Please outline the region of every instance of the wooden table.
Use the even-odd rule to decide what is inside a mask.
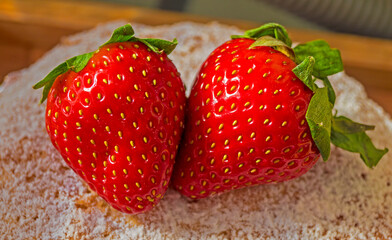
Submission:
[[[137,22],[151,25],[168,24],[186,20],[200,22],[218,21],[222,23],[231,24],[245,29],[258,26],[262,23],[257,23],[238,20],[220,19],[214,19],[193,15],[133,7],[134,6],[110,4],[97,1],[92,4],[88,2],[77,2],[73,0],[62,1],[58,0],[1,0],[0,5],[0,80],[9,72],[26,67],[55,45],[61,37],[92,27],[99,23],[117,19],[126,19],[132,22]],[[368,95],[385,108],[388,112],[392,114],[392,60],[392,41],[341,34],[326,32],[318,32],[295,29],[289,29],[292,40],[301,42],[321,38],[327,40],[332,46],[341,50],[346,72],[360,81],[365,85]]]

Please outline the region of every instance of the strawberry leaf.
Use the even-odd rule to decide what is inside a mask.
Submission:
[[[371,125],[367,125],[355,122],[348,118],[343,116],[334,116],[333,121],[333,126],[334,130],[339,132],[344,133],[350,134],[362,132],[369,130],[374,130],[375,128],[375,126]]]
[[[106,45],[112,43],[121,42],[125,42],[131,40],[133,37],[134,39],[134,31],[131,25],[130,24],[126,24],[126,25],[120,27],[114,30],[112,35],[110,39],[105,43],[101,46]]]
[[[94,52],[89,52],[91,53],[88,53],[73,57],[67,60],[63,63],[59,65],[55,68],[42,80],[33,86],[33,89],[38,89],[42,87],[44,87],[42,98],[41,97],[40,103],[42,103],[46,100],[51,87],[58,76],[70,70],[77,72],[81,71],[87,64]]]
[[[313,139],[320,152],[322,157],[324,161],[328,160],[330,153],[330,142],[331,130],[332,108],[332,104],[330,104],[328,96],[328,92],[326,88],[317,88],[314,92],[314,94],[309,104],[308,109],[306,115],[306,119],[308,123],[311,133]]]
[[[163,51],[168,55],[174,50],[178,43],[177,39],[175,38],[174,37],[173,41],[169,41],[160,39],[137,39],[142,42],[155,52],[157,53],[161,53]]]
[[[78,72],[82,70],[87,64],[90,59],[94,53],[95,52],[92,52],[88,53],[73,57],[72,58],[65,61],[66,65],[67,65],[68,69],[71,69],[73,71]]]
[[[102,45],[101,47],[108,44],[113,43],[119,42],[134,41],[139,41],[143,43],[149,47],[152,50],[157,53],[161,53],[163,50],[166,54],[170,54],[175,48],[178,43],[176,38],[172,41],[170,41],[159,39],[146,38],[146,39],[134,37],[134,31],[131,25],[127,24],[125,25],[114,30],[114,31],[109,41]]]
[[[321,78],[321,79],[323,82],[328,91],[328,95],[330,103],[333,105],[335,104],[336,96],[336,94],[328,78],[329,77],[323,77],[325,78]]]
[[[295,47],[294,50],[296,57],[296,63],[298,64],[302,62],[306,58],[309,56],[313,56],[315,59],[315,63],[313,73],[314,76],[321,79],[339,72],[343,71],[343,64],[341,58],[340,51],[336,49],[331,49],[327,42],[323,40],[314,40],[316,41],[311,41],[304,44],[300,44]]]
[[[314,92],[317,88],[315,81],[312,77],[313,69],[315,63],[315,59],[311,56],[309,56],[306,58],[292,70],[295,75],[310,89]]]
[[[353,152],[359,153],[361,158],[368,167],[372,168],[377,165],[381,158],[388,152],[388,148],[382,149],[377,149],[373,144],[370,138],[365,132],[367,130],[373,130],[374,126],[365,125],[363,124],[357,123],[343,116],[333,117],[332,121],[331,140],[334,145],[348,151]]]
[[[304,44],[300,44],[295,47],[294,50],[296,58],[296,63],[299,64],[303,61],[310,56],[314,57],[315,63],[313,69],[313,76],[323,81],[325,86],[328,90],[329,101],[333,104],[335,103],[336,95],[332,86],[330,82],[327,77],[336,73],[343,71],[343,64],[341,58],[340,51],[336,49],[331,49],[327,42],[323,40],[315,40]]]
[[[41,97],[40,103],[43,103],[46,99],[48,95],[49,91],[55,80],[59,75],[64,73],[69,70],[68,69],[66,62],[63,63],[59,65],[55,68],[43,79],[32,87],[35,89],[38,89],[42,87],[44,87],[43,94],[42,99]]]
[[[248,38],[256,40],[257,39],[264,36],[270,36],[281,41],[287,45],[289,47],[291,47],[292,43],[291,39],[290,39],[286,30],[282,25],[275,23],[267,23],[257,28],[246,31],[243,35],[232,35],[231,37],[232,39],[241,38]]]
[[[272,47],[277,50],[281,52],[287,56],[294,61],[295,59],[295,57],[293,49],[287,45],[282,41],[278,39],[274,38],[270,36],[263,36],[259,38],[253,43],[249,46],[249,49],[256,48],[254,47],[267,46]]]

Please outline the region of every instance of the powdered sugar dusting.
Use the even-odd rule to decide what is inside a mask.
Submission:
[[[0,238],[5,239],[143,239],[232,239],[276,238],[281,239],[379,239],[392,237],[392,156],[389,152],[374,170],[367,169],[358,156],[333,147],[331,157],[328,163],[319,162],[303,177],[286,183],[258,186],[237,190],[211,198],[198,201],[188,201],[171,188],[157,207],[148,213],[136,216],[125,215],[113,209],[86,186],[65,164],[50,142],[44,128],[44,105],[38,104],[42,92],[32,90],[31,86],[62,61],[74,55],[94,50],[108,39],[113,29],[125,22],[113,22],[89,31],[63,39],[62,43],[49,52],[39,61],[28,68],[8,76],[7,85],[0,94],[0,203]],[[179,23],[174,25],[153,27],[134,24],[135,32],[140,36],[170,39],[177,38],[180,43],[170,57],[177,66],[189,92],[195,75],[201,63],[213,49],[228,39],[230,35],[240,33],[240,29],[215,23],[207,24]],[[340,72],[331,79],[337,93],[336,108],[339,114],[344,114],[357,121],[376,124],[376,130],[369,133],[377,146],[386,146],[391,148],[392,122],[389,116],[377,105],[366,97],[363,87],[355,80]]]

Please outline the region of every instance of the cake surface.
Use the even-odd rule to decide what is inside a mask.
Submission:
[[[94,29],[64,38],[58,45],[30,67],[11,74],[6,78],[0,93],[0,203],[0,239],[217,239],[392,239],[392,153],[387,153],[375,169],[368,169],[358,155],[333,147],[329,161],[325,163],[320,160],[306,175],[291,181],[277,184],[263,185],[236,190],[213,197],[197,201],[189,201],[170,188],[161,202],[151,211],[144,214],[133,216],[121,213],[111,207],[85,184],[63,161],[60,155],[52,145],[45,130],[44,119],[45,104],[38,105],[42,92],[33,90],[32,86],[57,65],[72,56],[95,50],[108,39],[115,28],[126,23],[120,21],[100,25]],[[133,24],[137,36],[169,39],[178,38],[179,44],[170,56],[180,72],[189,94],[193,80],[201,64],[211,51],[235,34],[244,32],[237,28],[216,23],[202,24],[184,22],[171,25],[154,27],[137,24]],[[330,78],[337,95],[335,108],[339,113],[359,122],[376,125],[375,131],[367,132],[377,146],[391,148],[392,120],[384,110],[367,97],[362,85],[344,73],[339,73]]]

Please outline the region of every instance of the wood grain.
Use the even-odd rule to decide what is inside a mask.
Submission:
[[[259,23],[228,19],[215,19],[187,14],[135,7],[127,5],[110,4],[98,1],[92,2],[77,2],[73,0],[64,1],[56,0],[1,0],[0,5],[0,80],[9,72],[25,67],[37,60],[41,55],[58,43],[61,37],[93,27],[100,23],[118,19],[126,19],[131,22],[137,22],[152,25],[169,24],[181,21],[192,21],[204,23],[212,21],[218,21],[222,23],[234,25],[244,29],[255,27],[262,23]],[[392,60],[392,41],[344,34],[339,34],[328,32],[322,32],[306,31],[298,29],[288,29],[293,41],[300,42],[322,38],[328,41],[332,47],[340,49],[347,73],[362,82],[365,86],[370,97],[374,99],[390,113],[392,113]]]

